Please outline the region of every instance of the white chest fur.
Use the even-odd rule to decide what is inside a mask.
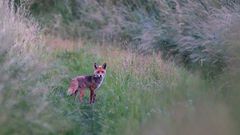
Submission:
[[[101,80],[99,84],[96,89],[98,89],[102,84],[104,80],[105,76],[101,79]]]

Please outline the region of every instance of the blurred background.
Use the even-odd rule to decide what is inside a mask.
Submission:
[[[240,83],[240,2],[236,0],[107,0],[5,0],[0,2],[0,94],[0,135],[31,134],[96,135],[121,134],[132,135],[136,134],[145,135],[240,135]],[[95,61],[99,64],[107,63],[107,73],[104,83],[97,92],[97,99],[94,105],[88,105],[88,89],[83,103],[79,103],[78,98],[70,97],[66,95],[70,80],[77,75],[92,74]]]

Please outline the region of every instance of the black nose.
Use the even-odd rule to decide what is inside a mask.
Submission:
[[[102,75],[100,75],[100,78],[102,78]]]

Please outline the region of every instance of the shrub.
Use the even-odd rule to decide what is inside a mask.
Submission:
[[[77,38],[79,37],[99,42],[109,42],[120,45],[125,48],[131,48],[138,51],[137,52],[146,54],[161,51],[164,58],[173,58],[178,62],[192,69],[199,69],[203,71],[204,75],[210,77],[222,72],[226,61],[224,55],[224,51],[221,49],[224,42],[221,34],[231,25],[234,18],[239,17],[239,2],[235,1],[210,0],[212,1],[202,0],[197,1],[189,0],[180,1],[172,0],[155,0],[139,1],[122,0],[118,1],[112,0],[96,1],[70,0],[42,0],[40,1],[33,1],[28,4],[29,9],[35,18],[48,27],[48,31],[50,31],[56,35],[66,38]]]

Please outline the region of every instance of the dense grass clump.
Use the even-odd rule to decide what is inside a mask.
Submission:
[[[136,134],[142,123],[152,116],[153,113],[162,113],[176,101],[187,101],[195,102],[196,94],[201,91],[195,92],[191,90],[191,83],[194,77],[190,75],[190,76],[183,70],[179,70],[179,75],[177,69],[170,67],[153,58],[149,57],[147,61],[143,60],[136,55],[132,55],[126,52],[125,57],[129,60],[124,63],[124,57],[120,56],[110,59],[105,56],[100,56],[108,60],[108,65],[107,76],[104,84],[97,93],[97,102],[93,105],[87,104],[88,100],[88,95],[83,104],[79,104],[78,97],[75,98],[66,96],[66,91],[70,78],[76,76],[76,74],[81,72],[91,74],[93,69],[93,63],[90,61],[102,61],[98,57],[93,54],[91,55],[86,54],[85,49],[75,52],[66,52],[62,53],[57,56],[65,68],[70,72],[69,77],[63,79],[62,83],[53,88],[50,97],[53,101],[53,106],[57,106],[56,111],[66,119],[69,119],[77,125],[69,129],[72,133],[77,133],[79,132],[84,134],[88,133],[95,134],[118,134],[124,132],[124,134]],[[201,86],[194,86],[200,90],[205,88]],[[113,58],[111,53],[110,50],[106,53]],[[184,79],[176,78],[177,76],[184,76]],[[160,67],[162,71],[158,71]]]
[[[201,133],[202,130],[206,130],[206,134],[212,133],[231,134],[235,133],[231,114],[225,100],[228,100],[228,96],[224,95],[225,88],[215,85],[219,83],[208,82],[170,63],[166,64],[161,59],[161,55],[157,54],[150,56],[144,56],[125,51],[119,50],[113,47],[107,48],[89,45],[88,46],[79,48],[74,51],[61,52],[56,55],[56,59],[60,62],[58,66],[62,67],[62,71],[67,74],[63,77],[61,83],[51,87],[49,98],[56,113],[63,119],[69,122],[71,128],[65,129],[63,133],[79,134],[77,133],[86,134],[150,134],[154,132],[159,133],[163,132],[167,134],[176,134]],[[84,103],[80,104],[78,98],[70,97],[66,96],[66,89],[68,88],[70,79],[78,74],[92,74],[93,69],[93,65],[92,61],[102,62],[104,59],[108,64],[107,75],[103,85],[97,92],[97,102],[93,105],[87,104],[88,100],[88,92],[85,94],[87,95],[84,99]],[[225,127],[220,130],[218,129],[209,131],[207,128],[213,126]],[[181,121],[187,119],[184,124]],[[217,118],[220,122],[215,122]],[[226,122],[221,122],[223,119]]]
[[[0,23],[0,43],[1,41],[0,50],[0,62],[1,66],[0,71],[1,76],[0,79],[0,124],[1,128],[0,130],[0,134],[29,134],[33,129],[36,134],[40,134],[44,132],[42,129],[47,126],[40,122],[39,118],[41,114],[40,114],[45,105],[44,98],[44,86],[40,86],[39,80],[41,76],[47,68],[45,64],[46,62],[44,58],[42,57],[43,55],[41,43],[41,37],[36,35],[39,29],[37,25],[28,20],[23,19],[19,14],[12,14],[6,5],[1,1],[0,4],[0,14],[1,18]]]

